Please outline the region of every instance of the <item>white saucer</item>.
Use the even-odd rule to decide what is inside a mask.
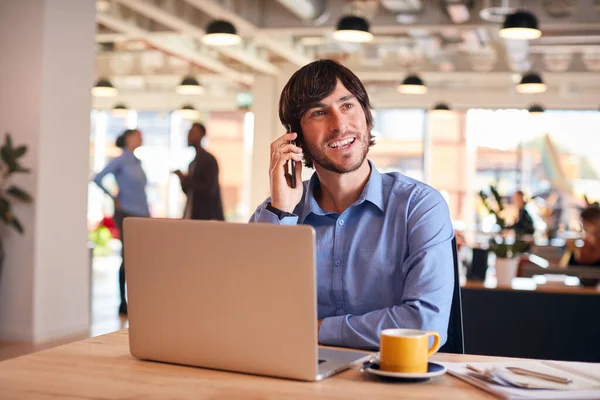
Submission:
[[[390,378],[403,379],[427,379],[445,374],[447,371],[446,367],[437,363],[429,362],[428,365],[428,371],[425,373],[412,373],[392,372],[380,370],[378,365],[373,367],[367,368],[366,371],[375,375],[382,376]]]

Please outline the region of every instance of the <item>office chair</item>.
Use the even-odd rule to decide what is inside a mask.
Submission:
[[[448,329],[448,337],[446,343],[440,348],[439,352],[459,354],[465,354],[464,345],[463,320],[459,270],[459,266],[456,241],[454,237],[451,244],[452,248],[454,271],[454,289],[450,313]]]

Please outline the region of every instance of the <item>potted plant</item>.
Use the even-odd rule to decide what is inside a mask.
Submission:
[[[494,253],[496,257],[495,267],[498,286],[510,286],[512,279],[516,276],[521,254],[528,248],[528,244],[517,236],[513,239],[508,239],[505,235],[506,223],[502,215],[504,208],[503,200],[494,186],[490,186],[490,191],[491,195],[488,195],[484,192],[480,190],[479,195],[489,213],[495,216],[498,228],[498,232],[494,233],[490,239],[488,245],[488,250]]]
[[[25,191],[11,183],[12,175],[18,173],[28,173],[29,169],[22,166],[19,160],[27,152],[27,147],[23,145],[15,147],[11,137],[7,132],[4,143],[0,149],[0,217],[5,224],[13,228],[19,233],[23,234],[23,226],[13,213],[12,206],[13,202],[18,201],[28,203],[32,201],[32,197]],[[0,236],[0,277],[4,256],[4,251],[2,239]]]

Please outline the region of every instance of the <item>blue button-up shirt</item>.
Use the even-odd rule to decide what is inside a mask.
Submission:
[[[370,162],[371,170],[369,179],[357,201],[341,214],[322,210],[314,196],[314,188],[320,184],[316,173],[304,185],[304,196],[294,211],[294,216],[287,216],[280,220],[276,215],[265,208],[270,199],[259,206],[250,221],[285,225],[306,224],[313,226],[316,232],[318,304],[318,318],[323,320],[319,333],[319,342],[328,345],[361,348],[378,348],[381,330],[389,328],[406,328],[438,331],[445,344],[454,283],[452,247],[453,230],[447,205],[440,193],[425,184],[397,173],[380,174]]]
[[[93,181],[106,193],[115,200],[115,196],[103,185],[102,181],[105,176],[109,174],[113,174],[117,183],[119,191],[116,197],[120,204],[120,210],[133,215],[142,217],[146,217],[150,215],[145,189],[147,182],[147,178],[141,166],[141,161],[130,151],[124,149],[122,154],[109,162],[103,170],[97,174]]]

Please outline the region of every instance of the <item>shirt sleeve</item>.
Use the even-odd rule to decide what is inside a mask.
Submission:
[[[441,195],[433,189],[425,188],[414,197],[409,208],[407,219],[407,235],[409,254],[402,264],[403,291],[400,303],[391,307],[372,311],[362,315],[346,315],[324,318],[319,333],[319,342],[326,345],[371,349],[378,349],[380,334],[383,329],[402,328],[437,331],[441,336],[441,346],[446,342],[449,317],[454,285],[453,258],[451,243],[453,236],[453,230],[447,205]]]
[[[109,174],[115,175],[121,166],[121,162],[122,158],[118,157],[109,162],[104,169],[99,172],[93,179],[93,182],[102,190],[115,201],[115,196],[103,185],[102,181],[105,176]]]
[[[285,216],[280,220],[278,216],[266,208],[268,203],[272,200],[269,198],[259,206],[251,217],[249,221],[251,223],[267,223],[281,225],[297,225],[299,219],[297,215],[289,216]]]

